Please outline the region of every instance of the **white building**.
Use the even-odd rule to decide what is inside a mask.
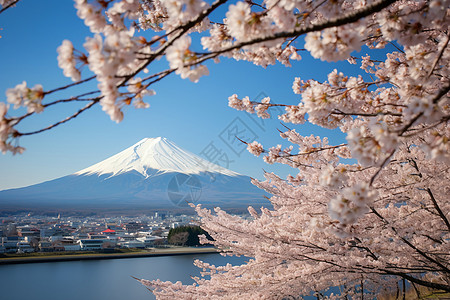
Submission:
[[[103,246],[104,240],[98,239],[83,239],[76,242],[81,246],[81,250],[87,250],[85,251],[92,250],[98,250],[103,249]]]
[[[140,237],[136,239],[138,241],[144,243],[145,248],[154,246],[155,242],[160,240],[162,239],[161,237],[151,236],[146,236],[144,237]]]
[[[146,248],[145,243],[141,241],[135,240],[131,241],[129,241],[120,243],[120,246],[124,248],[137,248],[142,249]]]

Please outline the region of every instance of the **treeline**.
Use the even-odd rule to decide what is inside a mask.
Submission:
[[[211,236],[204,230],[200,226],[189,225],[187,226],[181,226],[176,228],[170,229],[168,236],[168,243],[172,245],[185,246],[197,246],[201,245],[199,241],[199,237],[197,236],[204,234],[208,240],[213,240]]]

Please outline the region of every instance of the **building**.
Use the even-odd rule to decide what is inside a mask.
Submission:
[[[138,232],[139,231],[148,229],[148,226],[149,225],[136,222],[132,222],[124,224],[124,228],[127,232],[132,233]]]
[[[28,242],[24,241],[21,241],[17,243],[17,253],[27,253],[34,252],[35,250]]]
[[[5,237],[1,238],[1,245],[4,249],[5,253],[16,253],[18,249],[18,247],[17,246],[20,241],[20,239],[18,236],[14,236],[12,237]]]
[[[145,243],[141,241],[136,240],[132,241],[123,242],[119,245],[124,248],[132,248],[145,249],[146,247]]]
[[[108,229],[105,230],[101,232],[101,234],[106,235],[115,235],[116,231],[108,228]]]
[[[135,239],[139,242],[145,243],[144,244],[144,246],[145,248],[152,247],[155,245],[155,242],[159,242],[163,240],[161,237],[151,236],[144,236],[146,237],[140,237]]]
[[[78,251],[82,249],[80,244],[68,243],[61,243],[60,247],[61,246],[64,247],[64,251]]]
[[[19,238],[20,237],[33,237],[40,238],[40,230],[35,228],[23,227],[25,228],[18,228],[17,230]]]
[[[50,241],[46,241],[42,240],[40,242],[39,240],[39,245],[38,245],[40,253],[41,252],[50,252],[54,251],[54,247],[53,249],[52,244]]]
[[[78,243],[80,246],[81,250],[87,250],[85,251],[94,250],[98,250],[103,249],[103,246],[104,240],[100,239],[81,239],[83,240],[79,240]]]

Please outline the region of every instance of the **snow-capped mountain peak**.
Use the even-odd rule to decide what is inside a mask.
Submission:
[[[163,137],[145,138],[134,145],[115,155],[89,167],[75,173],[74,175],[103,175],[110,174],[110,177],[129,172],[136,171],[145,177],[149,177],[156,173],[177,172],[186,174],[215,173],[231,176],[238,176],[239,174],[207,161],[192,153],[182,149],[171,141]]]
[[[262,197],[263,192],[251,183],[251,178],[234,172],[209,162],[196,155],[182,149],[169,140],[160,138],[146,138],[119,153],[76,173],[45,182],[17,189],[0,191],[0,211],[4,208],[48,209],[52,211],[56,209],[86,211],[98,210],[99,212],[120,213],[127,211],[134,213],[144,210],[156,211],[161,210],[167,211],[192,212],[187,203],[201,204],[208,208],[217,207],[245,210],[249,205],[264,206],[271,204]]]

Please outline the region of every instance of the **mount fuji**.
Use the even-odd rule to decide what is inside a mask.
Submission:
[[[265,193],[251,184],[250,177],[242,175],[205,160],[194,154],[184,150],[166,138],[146,138],[117,154],[89,167],[67,176],[27,187],[0,191],[0,209],[30,209],[41,208],[89,210],[90,209],[113,211],[159,210],[182,211],[190,210],[188,203],[201,204],[207,207],[219,206],[226,209],[241,210],[250,205],[255,206],[268,206],[269,202],[264,197]]]

